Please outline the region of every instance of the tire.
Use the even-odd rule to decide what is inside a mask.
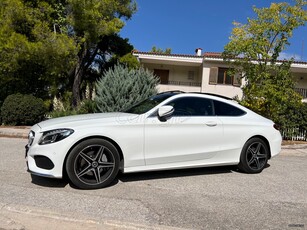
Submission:
[[[116,177],[118,173],[119,169],[119,164],[120,160],[118,151],[114,145],[107,140],[99,139],[89,139],[80,143],[72,149],[67,158],[66,165],[66,171],[69,178],[72,183],[77,187],[83,189],[96,189],[103,188],[109,185]]]
[[[243,147],[240,158],[240,162],[238,166],[238,168],[242,171],[246,173],[260,173],[266,166],[269,156],[269,150],[267,145],[262,139],[258,138],[251,138],[251,139],[247,141]]]

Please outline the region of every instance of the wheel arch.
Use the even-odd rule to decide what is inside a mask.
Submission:
[[[97,138],[100,139],[108,141],[114,145],[118,152],[120,157],[120,161],[119,170],[122,171],[123,171],[124,167],[124,159],[122,150],[118,144],[117,142],[116,142],[112,139],[105,136],[104,136],[94,135],[96,136],[91,136],[81,139],[72,146],[71,146],[66,155],[63,164],[62,175],[66,177],[67,176],[66,167],[67,158],[72,150],[79,144],[84,141],[86,140],[93,139]]]
[[[250,140],[250,139],[257,138],[258,138],[264,141],[267,146],[269,151],[269,155],[268,159],[271,159],[271,149],[268,139],[261,135],[256,135],[251,137],[246,141],[246,142]]]

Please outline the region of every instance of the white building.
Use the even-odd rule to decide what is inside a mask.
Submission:
[[[223,60],[221,53],[205,52],[203,55],[200,48],[198,48],[195,55],[167,54],[134,51],[133,55],[137,57],[140,63],[146,68],[153,71],[160,79],[160,83],[157,89],[161,92],[175,90],[179,90],[187,92],[199,92],[212,93],[230,97],[242,97],[242,93],[241,86],[245,84],[239,77],[229,76],[227,73],[228,64]],[[293,62],[291,68],[296,84],[297,91],[307,100],[307,62]]]

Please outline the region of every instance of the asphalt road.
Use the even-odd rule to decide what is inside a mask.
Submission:
[[[0,229],[166,229],[307,229],[307,149],[300,151],[285,150],[279,155],[270,161],[268,166],[261,174],[249,175],[238,172],[232,167],[218,167],[120,175],[118,180],[110,187],[98,190],[79,190],[70,186],[69,181],[35,177],[26,172],[24,152],[25,139],[18,139],[0,138]]]

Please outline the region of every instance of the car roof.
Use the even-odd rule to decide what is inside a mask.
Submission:
[[[173,90],[175,91],[168,91],[159,93],[158,95],[167,94],[177,95],[178,94],[193,94],[191,95],[195,94],[204,95],[212,96],[220,98],[227,100],[233,101],[234,99],[221,95],[212,93],[208,93],[194,92],[186,92],[178,90]]]

